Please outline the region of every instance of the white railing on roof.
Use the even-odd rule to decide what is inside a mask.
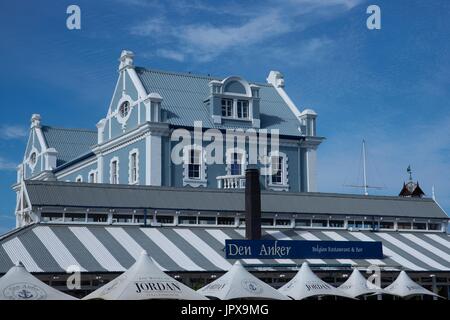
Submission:
[[[221,189],[244,189],[245,187],[245,176],[241,175],[229,175],[225,176],[219,176],[216,178],[218,182],[218,188]]]

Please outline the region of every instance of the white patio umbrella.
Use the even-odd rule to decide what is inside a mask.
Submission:
[[[289,282],[278,290],[281,293],[296,300],[301,300],[309,297],[318,296],[339,296],[349,298],[353,298],[342,291],[330,285],[322,280],[317,276],[313,273],[308,264],[306,262],[302,264],[300,269],[294,278]]]
[[[407,275],[405,271],[401,271],[399,275],[395,281],[390,285],[383,289],[383,292],[387,294],[398,296],[403,298],[418,295],[427,295],[444,298],[421,286],[415,282]]]
[[[83,298],[83,300],[207,300],[206,298],[190,288],[172,278],[159,269],[145,251],[144,251],[134,265],[128,270],[120,276],[112,281]]]
[[[379,294],[383,293],[383,290],[367,280],[360,272],[359,270],[355,268],[350,276],[345,283],[338,287],[339,291],[340,290],[349,296],[355,298],[359,296],[371,294]]]
[[[47,285],[31,274],[27,271],[22,263],[19,262],[9,270],[0,280],[0,300],[79,300],[71,296],[61,292]]]
[[[252,299],[259,300],[263,299],[282,300],[290,300],[289,298],[281,294],[275,289],[257,278],[247,271],[238,260],[228,272],[218,279],[197,291],[201,294],[207,297],[214,297],[222,300],[245,299]]]

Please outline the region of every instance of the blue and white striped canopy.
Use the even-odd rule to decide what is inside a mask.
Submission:
[[[145,228],[137,226],[73,225],[36,224],[19,230],[0,239],[0,274],[5,273],[18,261],[22,262],[28,271],[35,273],[63,273],[71,266],[76,265],[84,272],[122,272],[132,266],[143,250],[147,251],[157,264],[165,271],[180,272],[197,272],[201,271],[216,272],[229,270],[235,261],[226,259],[224,249],[226,239],[244,239],[245,229],[193,227],[189,228],[173,227]],[[306,261],[313,265],[324,266],[356,265],[362,267],[375,264],[385,269],[419,271],[450,271],[450,236],[445,233],[403,232],[359,232],[324,230],[265,229],[262,236],[266,239],[292,240],[378,241],[382,241],[385,259],[354,260],[344,259],[333,260],[311,259]],[[305,260],[267,260],[248,259],[240,261],[255,268],[274,268],[282,270],[301,265]]]

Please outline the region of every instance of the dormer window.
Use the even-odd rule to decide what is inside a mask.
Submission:
[[[213,80],[209,83],[210,91],[210,97],[204,101],[206,105],[210,110],[214,123],[219,124],[226,124],[231,120],[235,120],[244,121],[256,128],[260,128],[260,101],[259,86],[252,84],[250,84],[245,80],[239,77],[233,76],[234,77],[229,77],[221,81]]]
[[[222,117],[240,119],[249,119],[250,109],[249,111],[250,107],[249,100],[235,99],[223,98],[221,101],[222,113]]]
[[[222,116],[225,117],[232,117],[233,115],[233,100],[231,99],[222,99]]]
[[[237,118],[242,119],[248,119],[249,115],[249,101],[247,100],[237,100]]]

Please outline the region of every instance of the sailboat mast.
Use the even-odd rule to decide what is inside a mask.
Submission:
[[[364,193],[367,197],[368,193],[367,176],[366,171],[366,152],[365,141],[363,138],[363,146],[362,144],[363,150],[363,170],[364,188]]]

